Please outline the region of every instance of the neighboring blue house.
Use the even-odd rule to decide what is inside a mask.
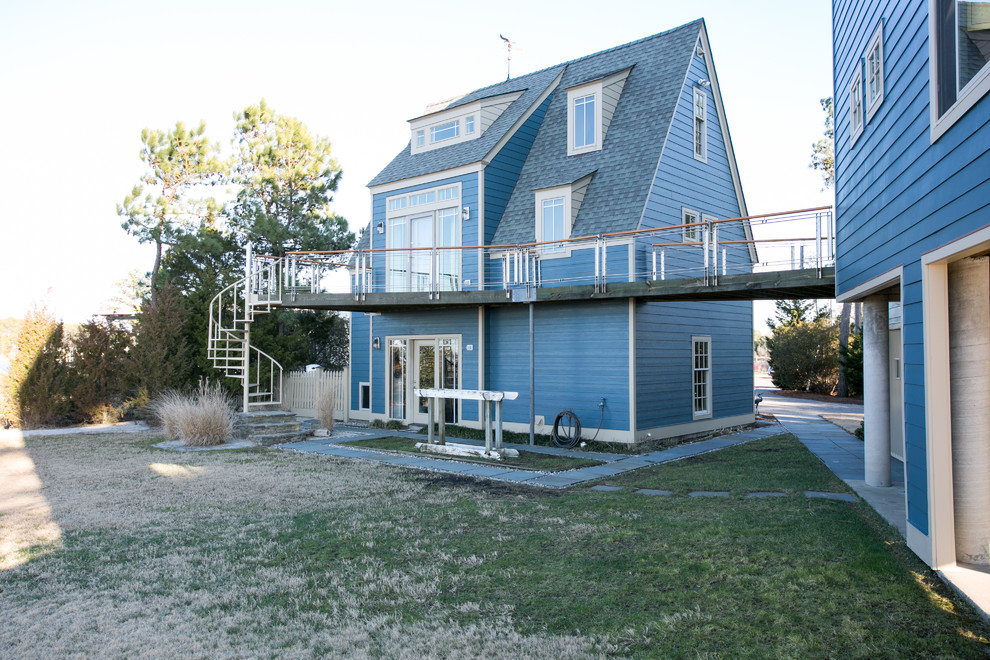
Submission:
[[[566,242],[572,238],[746,216],[746,210],[704,23],[697,21],[657,35],[475,91],[409,121],[412,140],[370,183],[373,218],[358,248],[390,251],[370,253],[367,276],[374,291],[406,293],[435,290],[443,301],[445,292],[509,290],[492,304],[373,314],[352,313],[351,362],[352,418],[426,422],[425,401],[413,396],[416,386],[519,391],[519,398],[504,405],[506,429],[530,429],[530,312],[533,322],[536,433],[548,433],[558,412],[573,408],[590,437],[601,419],[598,440],[622,442],[687,434],[753,421],[752,306],[750,302],[639,302],[630,298],[597,301],[591,293],[580,300],[532,303],[524,280],[539,276],[542,288],[569,285],[600,267],[617,281],[651,272],[655,237],[639,234],[608,238],[607,247]],[[732,245],[725,256],[734,272],[751,270],[756,254],[746,245]],[[448,405],[448,421],[479,427],[479,404]],[[702,225],[677,229],[677,241],[702,243]],[[724,228],[723,238],[750,238],[748,224],[742,220]],[[511,259],[514,245],[538,242],[521,261]],[[479,247],[457,250],[417,248]]]
[[[892,476],[905,483],[908,546],[934,568],[947,569],[963,563],[990,566],[990,259],[990,3],[959,0],[890,0],[870,3],[836,0],[833,4],[836,175],[837,299],[864,302],[865,332],[866,481],[875,486],[891,485],[889,454],[904,458],[904,473]]]

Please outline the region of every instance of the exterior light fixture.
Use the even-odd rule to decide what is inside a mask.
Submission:
[[[710,82],[706,79],[700,79],[697,81],[697,85],[702,88],[707,88],[710,84]]]
[[[376,336],[375,336],[372,343],[373,349],[378,350],[381,348],[381,344],[380,337]]]
[[[384,223],[385,222],[381,221],[376,225],[377,233],[379,234],[383,234],[384,232]]]
[[[464,206],[463,208],[462,206],[462,220],[466,220],[464,221],[470,220],[470,209],[468,206]]]

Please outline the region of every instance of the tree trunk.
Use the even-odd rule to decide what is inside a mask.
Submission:
[[[840,352],[840,364],[837,387],[837,396],[844,397],[848,396],[848,388],[844,360],[841,359],[848,348],[851,309],[850,308],[850,303],[847,302],[842,304],[840,319],[840,334],[839,338]]]
[[[862,328],[862,303],[856,302],[858,303],[854,303],[855,321],[854,327],[857,334]]]

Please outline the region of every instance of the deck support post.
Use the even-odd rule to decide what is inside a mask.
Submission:
[[[864,344],[864,380],[865,480],[869,486],[886,487],[891,485],[890,437],[889,404],[889,323],[887,297],[880,295],[867,297],[864,303],[864,322],[863,326]]]

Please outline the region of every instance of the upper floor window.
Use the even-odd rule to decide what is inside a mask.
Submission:
[[[883,41],[882,37],[883,27],[881,22],[867,49],[866,58],[866,93],[865,98],[867,121],[871,119],[883,101],[884,91],[884,74]]]
[[[425,130],[417,130],[416,133],[416,147],[423,147],[425,143]]]
[[[990,91],[990,3],[986,0],[931,0],[929,8],[931,138],[933,142]]]
[[[601,109],[602,86],[601,81],[569,90],[568,91],[568,155],[575,155],[601,149]]]
[[[848,95],[849,102],[850,143],[854,144],[863,131],[864,127],[863,97],[862,76],[862,61],[856,65],[852,81],[850,82]]]
[[[545,256],[549,254],[566,253],[565,245],[561,243],[554,244],[553,241],[563,241],[570,237],[571,225],[572,186],[561,186],[536,192],[536,241],[545,245],[540,246],[540,252]]]
[[[465,132],[468,134],[473,134],[475,129],[475,117],[472,115],[465,118]]]
[[[431,144],[458,137],[460,134],[460,122],[456,120],[436,126],[430,127],[430,140]]]
[[[699,221],[699,216],[698,212],[687,208],[682,208],[682,220],[681,224],[684,225],[683,230],[683,242],[693,242],[700,241],[701,237],[701,227],[698,225]]]
[[[459,250],[431,250],[431,248],[452,247],[459,245],[461,229],[460,186],[453,185],[388,197],[386,207],[386,290],[390,292],[424,291],[441,290],[447,291],[460,290],[461,261]]]
[[[707,95],[703,89],[694,88],[694,155],[695,159],[705,162],[707,158]]]

